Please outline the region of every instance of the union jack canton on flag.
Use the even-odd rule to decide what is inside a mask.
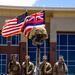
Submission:
[[[35,13],[30,15],[26,17],[23,25],[21,30],[23,30],[21,31],[25,33],[25,36],[27,36],[30,31],[31,31],[34,26],[41,27],[45,27],[45,12],[43,11],[41,12]]]

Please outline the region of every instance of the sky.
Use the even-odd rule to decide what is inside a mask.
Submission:
[[[14,6],[23,6],[36,7],[75,7],[75,0],[0,0],[0,5]]]

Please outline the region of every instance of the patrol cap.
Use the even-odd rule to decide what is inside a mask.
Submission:
[[[47,59],[47,56],[45,55],[44,54],[43,59]]]
[[[14,53],[13,57],[17,57],[16,53],[15,55]]]
[[[25,57],[30,59],[30,57],[31,56],[27,55]]]
[[[63,59],[64,57],[61,55],[58,57]]]
[[[63,59],[64,62],[64,57],[61,55],[60,54],[59,58]]]

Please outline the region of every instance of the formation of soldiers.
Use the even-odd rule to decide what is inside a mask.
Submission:
[[[23,73],[21,73],[21,67],[20,63],[16,61],[16,55],[13,55],[13,61],[10,61],[8,65],[8,69],[9,75],[22,75],[20,74],[25,75],[33,75],[34,71],[35,68],[33,63],[31,62],[30,61],[30,56],[25,56],[25,60],[22,64],[23,69]],[[55,63],[53,69],[53,75],[65,75],[65,72],[68,72],[68,69],[65,63],[64,64],[64,60],[63,56],[60,56],[58,62]],[[40,67],[40,75],[50,75],[52,71],[52,67],[50,63],[45,60],[47,60],[47,56],[43,56],[43,60],[44,61],[40,62],[39,66],[40,65],[39,69]]]

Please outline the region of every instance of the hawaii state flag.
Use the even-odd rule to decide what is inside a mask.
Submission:
[[[31,31],[34,26],[43,27],[45,27],[45,11],[40,12],[36,13],[30,15],[26,17],[23,25],[21,29],[22,33],[23,31],[24,33],[27,38],[28,33]]]
[[[21,32],[21,28],[24,23],[24,21],[27,15],[27,12],[23,14],[18,16],[18,17],[11,19],[6,20],[5,22],[6,22],[4,26],[3,27],[2,32],[2,36],[7,37],[17,34],[20,34]]]

